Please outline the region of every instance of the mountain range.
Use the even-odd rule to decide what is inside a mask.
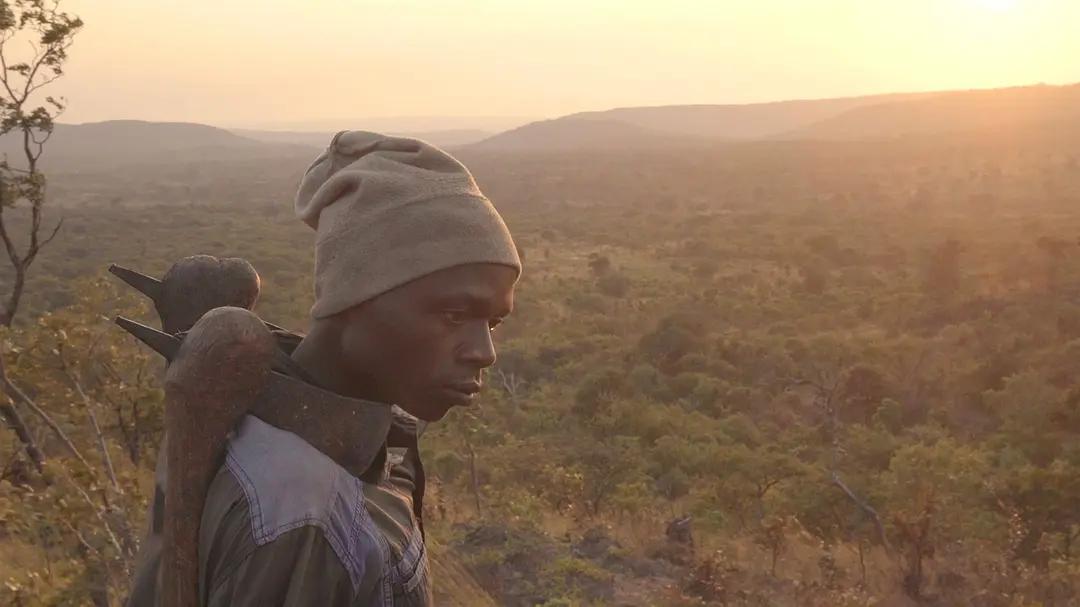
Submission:
[[[122,166],[153,165],[194,162],[224,162],[294,155],[313,156],[311,147],[289,142],[269,143],[238,135],[223,129],[203,124],[174,122],[151,122],[132,120],[114,120],[81,124],[56,124],[44,148],[40,163],[46,169],[67,172],[82,172],[104,170]],[[22,136],[14,132],[0,137],[0,153],[12,166],[25,167]]]
[[[690,105],[621,108],[572,114],[549,120],[536,121],[495,135],[480,130],[465,129],[409,133],[447,148],[481,151],[543,152],[581,150],[629,150],[727,144],[750,141],[864,141],[965,134],[1022,133],[1080,133],[1080,84],[1060,86],[1039,85],[998,89],[893,94],[818,100],[801,100],[735,105]],[[228,130],[203,124],[119,120],[84,124],[57,124],[41,164],[54,170],[83,172],[137,164],[200,163],[290,157],[308,160],[331,139],[331,131]],[[11,134],[0,137],[0,153],[18,167],[22,154],[22,139]]]
[[[794,140],[859,141],[935,135],[975,133],[998,129],[1039,128],[1080,124],[1080,85],[1056,86],[1040,85],[999,89],[896,94],[819,100],[802,100],[736,105],[701,105],[621,108],[604,111],[572,114],[553,120],[534,122],[473,144],[475,148],[495,150],[546,150],[663,147],[760,140]]]

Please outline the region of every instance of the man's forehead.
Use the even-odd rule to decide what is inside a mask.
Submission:
[[[407,285],[403,295],[435,297],[442,299],[451,299],[474,300],[478,302],[497,302],[512,301],[517,272],[514,268],[496,264],[468,264],[445,269],[418,279]]]

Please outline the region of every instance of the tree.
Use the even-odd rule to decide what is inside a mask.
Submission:
[[[928,294],[945,297],[951,295],[960,288],[961,270],[960,259],[965,247],[958,241],[954,239],[949,239],[935,247],[930,253],[926,268],[925,281],[925,287]]]
[[[0,604],[115,604],[126,592],[137,547],[136,535],[141,524],[133,516],[145,512],[146,457],[139,458],[138,451],[153,452],[160,437],[164,395],[155,376],[161,369],[161,359],[117,329],[105,314],[139,317],[147,313],[146,303],[132,294],[117,292],[117,286],[104,277],[75,285],[79,295],[73,305],[47,314],[10,332],[13,355],[9,357],[10,369],[34,388],[34,405],[48,414],[58,430],[41,438],[43,448],[57,447],[40,475],[0,482],[0,514],[5,526],[5,543],[33,547],[39,558],[28,558],[9,571],[10,583],[0,590]],[[12,452],[15,442],[5,435],[0,440],[5,455]]]
[[[633,437],[617,436],[610,440],[602,441],[595,441],[581,449],[581,463],[584,472],[583,497],[587,513],[593,517],[599,516],[604,508],[617,496],[619,487],[629,487],[638,482],[646,480],[641,450]]]
[[[754,542],[768,552],[770,556],[770,575],[776,577],[776,568],[779,556],[787,549],[788,543],[786,529],[788,522],[785,518],[777,516],[771,516],[761,521],[753,536]]]
[[[588,263],[591,273],[596,277],[602,276],[611,270],[612,266],[610,259],[602,254],[593,253],[590,254]]]
[[[702,349],[704,340],[701,323],[696,319],[683,316],[669,316],[660,320],[655,330],[641,337],[639,344],[639,350],[656,366],[661,369],[668,369],[683,356]]]
[[[759,527],[768,515],[767,497],[785,484],[807,474],[808,469],[790,454],[774,450],[762,449],[755,450],[741,445],[723,446],[714,451],[711,467],[715,472],[716,480],[714,487],[716,502],[721,508],[734,515],[741,529],[751,528],[747,514],[751,515]]]
[[[43,239],[42,228],[46,191],[45,177],[38,166],[45,144],[53,132],[54,120],[64,109],[63,101],[50,96],[45,97],[43,105],[39,105],[38,91],[63,75],[62,67],[74,37],[83,24],[81,20],[59,10],[59,0],[4,0],[0,5],[0,105],[0,135],[21,137],[25,165],[13,164],[6,158],[0,161],[0,236],[13,271],[13,281],[0,315],[0,326],[11,327],[24,292],[27,273],[40,251],[54,239],[61,226],[60,221]],[[0,403],[0,414],[18,436],[31,460],[40,469],[45,458],[13,403],[22,402],[41,414],[22,390],[7,376],[0,351],[0,382],[9,402]],[[20,207],[28,207],[30,216],[25,245],[21,249],[7,223],[11,213]],[[22,57],[11,47],[16,43],[29,42],[32,52],[31,57]]]
[[[952,439],[943,438],[931,444],[926,442],[906,445],[895,452],[888,470],[880,476],[881,489],[890,507],[890,520],[897,548],[903,556],[903,586],[906,593],[917,601],[921,598],[926,580],[926,561],[934,558],[939,549],[1000,539],[1001,518],[987,508],[985,482],[991,473],[988,455],[977,447],[963,445]]]
[[[38,105],[37,92],[64,74],[62,68],[74,36],[83,25],[80,19],[58,10],[59,0],[49,3],[44,0],[15,0],[0,2],[0,136],[13,134],[21,139],[25,164],[13,163],[6,158],[0,161],[0,235],[14,273],[14,280],[3,309],[0,313],[0,325],[11,326],[23,295],[27,272],[40,252],[58,233],[61,223],[57,223],[47,237],[42,238],[43,211],[46,200],[45,176],[38,167],[46,143],[53,133],[55,119],[64,109],[64,100],[46,96],[43,105]],[[21,251],[10,232],[5,213],[22,206],[29,207],[30,224],[27,230],[27,242]],[[12,48],[13,43],[28,41],[33,51],[30,57],[20,57]]]
[[[1080,510],[1076,506],[1080,497],[1080,466],[1069,458],[1062,458],[1043,468],[1032,465],[1014,467],[1001,471],[995,481],[1001,485],[995,492],[1002,507],[1011,515],[1018,515],[1019,528],[1015,535],[1012,556],[1037,563],[1045,567],[1049,558],[1059,556],[1068,559],[1073,558],[1080,539]],[[1080,450],[1075,450],[1075,454],[1080,456]]]
[[[839,413],[848,420],[868,424],[882,400],[886,397],[887,393],[884,375],[877,369],[867,364],[858,364],[846,370],[842,379],[840,409]]]

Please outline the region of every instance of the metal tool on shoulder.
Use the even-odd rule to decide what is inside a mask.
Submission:
[[[360,461],[354,438],[373,428],[388,432],[392,417],[391,408],[385,404],[340,396],[295,378],[288,371],[295,366],[279,345],[273,332],[284,330],[262,320],[251,311],[259,295],[259,276],[245,259],[220,259],[203,255],[181,259],[159,280],[120,266],[110,266],[110,271],[153,300],[164,331],[119,316],[115,322],[169,361],[165,382],[165,428],[168,436],[166,457],[167,473],[161,601],[165,607],[193,607],[199,604],[198,539],[202,511],[210,483],[222,462],[228,434],[249,413],[272,425],[295,434],[356,475],[362,474],[372,462]]]
[[[114,264],[109,266],[109,271],[150,299],[154,305],[162,325],[162,331],[172,334],[188,331],[202,315],[216,307],[229,306],[252,310],[257,302],[261,291],[261,278],[249,262],[241,258],[219,258],[207,255],[196,255],[183,258],[173,264],[160,280],[131,269]],[[275,324],[264,323],[272,330],[285,330]]]

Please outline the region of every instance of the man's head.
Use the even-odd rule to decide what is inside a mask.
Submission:
[[[492,332],[512,310],[516,272],[512,267],[495,264],[467,264],[442,270],[417,279],[331,317],[315,321],[311,335],[324,335],[334,354],[325,357],[341,379],[337,389],[347,394],[397,404],[419,418],[430,421],[441,419],[452,406],[469,404],[481,387],[482,371],[496,361]]]
[[[316,230],[316,300],[312,310],[313,325],[302,351],[318,350],[319,374],[343,394],[398,404],[421,419],[438,420],[454,404],[466,404],[479,387],[480,371],[495,362],[490,330],[512,310],[514,285],[521,271],[520,259],[505,224],[463,165],[438,148],[419,141],[362,132],[345,132],[337,134],[325,153],[308,169],[296,198],[296,214]]]

